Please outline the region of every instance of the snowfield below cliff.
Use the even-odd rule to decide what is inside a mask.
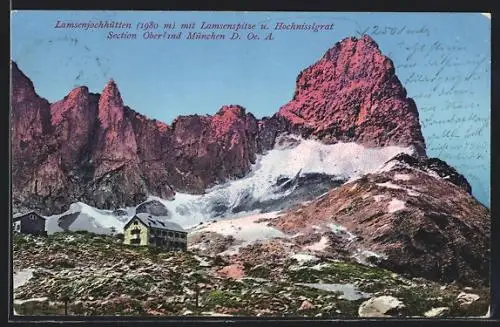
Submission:
[[[69,210],[59,215],[55,215],[47,217],[46,230],[49,234],[66,230],[75,231],[86,231],[101,234],[110,234],[122,231],[125,224],[129,220],[129,215],[132,216],[135,212],[134,208],[127,208],[127,215],[119,216],[113,215],[113,210],[102,210],[94,208],[84,203],[79,202],[71,205]]]
[[[256,214],[281,211],[299,203],[305,203],[323,195],[332,188],[338,187],[345,181],[377,170],[387,161],[400,153],[414,153],[413,148],[392,146],[377,148],[368,148],[355,143],[338,143],[329,145],[313,140],[306,140],[294,135],[288,135],[279,139],[274,149],[259,157],[246,177],[215,186],[202,195],[177,193],[172,201],[153,196],[148,197],[148,201],[159,201],[169,212],[168,218],[187,229],[209,221],[229,218],[248,217]],[[109,234],[113,231],[121,232],[125,223],[135,212],[135,208],[125,208],[126,215],[114,215],[112,210],[101,210],[79,202],[71,205],[69,210],[61,214],[48,217],[47,229],[49,233],[65,230],[84,230],[97,233]]]
[[[267,226],[267,219],[270,219],[278,217],[278,213],[274,212],[272,213],[262,214],[227,220],[222,220],[204,225],[200,227],[195,228],[190,231],[191,233],[202,232],[214,232],[226,236],[233,236],[236,240],[240,240],[248,242],[252,242],[278,237],[285,237],[285,234],[273,227]],[[266,221],[259,221],[265,219]]]

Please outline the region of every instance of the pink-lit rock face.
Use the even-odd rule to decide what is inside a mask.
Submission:
[[[257,138],[258,132],[257,121],[253,115],[246,113],[245,109],[239,106],[224,106],[213,116],[203,116],[195,115],[178,117],[172,124],[172,147],[166,160],[171,167],[172,183],[176,189],[189,192],[202,193],[207,187],[229,179],[240,178],[249,172],[251,164],[255,162],[258,151]]]
[[[11,137],[13,200],[13,206],[28,205],[31,198],[44,196],[48,194],[56,196],[56,192],[50,186],[42,185],[43,179],[49,179],[56,183],[61,183],[57,155],[50,156],[49,153],[56,151],[56,145],[53,139],[49,140],[45,136],[52,134],[50,103],[36,94],[33,84],[24,73],[19,70],[16,64],[12,63],[11,116]]]
[[[119,91],[115,83],[111,80],[105,87],[99,99],[98,110],[98,124],[94,142],[94,149],[92,159],[97,166],[94,174],[95,178],[99,178],[109,172],[117,169],[124,164],[138,163],[139,159],[137,155],[137,147],[135,135],[130,120],[125,118],[123,102]]]
[[[80,158],[86,151],[92,135],[96,120],[98,109],[98,95],[94,94],[90,94],[87,87],[78,87],[70,92],[68,96],[50,106],[51,116],[51,121],[53,128],[53,135],[60,145],[59,151],[61,158],[62,164],[69,169],[79,165]]]
[[[425,144],[420,128],[417,109],[413,100],[406,97],[406,91],[395,74],[394,66],[391,60],[383,55],[375,42],[368,35],[360,39],[346,38],[327,51],[319,61],[302,71],[297,78],[296,89],[293,99],[279,110],[278,115],[286,119],[294,130],[305,135],[311,135],[328,143],[345,142],[353,141],[369,146],[404,145],[415,145],[421,154],[425,154]]]
[[[15,63],[12,63],[12,81],[11,98],[12,108],[11,112],[12,134],[12,148],[14,154],[28,153],[39,145],[40,136],[51,132],[50,113],[50,105],[48,101],[38,96],[35,92],[33,84],[24,73],[20,71]]]
[[[415,145],[423,155],[425,146],[420,129],[415,103],[406,97],[406,92],[395,75],[392,62],[382,54],[373,40],[365,37],[359,40],[350,37],[337,44],[324,55],[322,59],[299,74],[295,96],[274,115],[259,120],[239,105],[224,106],[213,116],[190,115],[177,117],[171,126],[148,118],[125,106],[118,87],[113,80],[109,81],[100,95],[90,93],[87,87],[79,87],[73,90],[63,99],[52,104],[37,95],[32,82],[12,62],[12,115],[13,197],[14,207],[36,209],[46,214],[64,211],[72,202],[81,201],[93,206],[112,209],[135,204],[145,199],[148,194],[168,198],[178,192],[203,193],[208,187],[234,179],[244,177],[250,170],[258,154],[273,148],[277,136],[283,133],[294,133],[332,143],[340,141],[360,143],[369,146],[400,145]]]
[[[88,88],[80,87],[73,90],[63,99],[51,105],[37,95],[30,80],[13,63],[13,83],[15,90],[12,95],[13,107],[13,182],[14,202],[17,207],[35,208],[47,214],[64,211],[72,202],[81,201],[100,208],[115,208],[127,205],[133,205],[145,199],[147,194],[168,198],[174,195],[174,190],[193,193],[203,193],[206,188],[230,179],[243,177],[250,169],[260,148],[258,144],[258,121],[241,106],[223,106],[215,116],[181,116],[174,121],[171,127],[161,122],[147,118],[124,105],[117,84],[112,80],[106,85],[101,95],[89,93]]]

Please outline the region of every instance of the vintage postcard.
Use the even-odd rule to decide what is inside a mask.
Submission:
[[[227,12],[182,11],[13,11],[11,15],[11,165],[12,317],[35,316],[289,317],[318,319],[490,317],[490,46],[491,15],[484,13]]]

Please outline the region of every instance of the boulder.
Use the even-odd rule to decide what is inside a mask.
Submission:
[[[362,303],[358,309],[358,313],[360,317],[387,317],[396,316],[401,313],[406,306],[398,299],[392,296],[378,296],[370,299]]]
[[[461,292],[457,297],[457,301],[458,300],[460,306],[465,307],[470,305],[478,300],[479,300],[480,296],[476,294],[470,293]]]
[[[436,317],[440,317],[446,315],[448,312],[449,314],[450,308],[448,307],[439,307],[437,308],[433,308],[428,311],[424,313],[424,316],[430,318]]]

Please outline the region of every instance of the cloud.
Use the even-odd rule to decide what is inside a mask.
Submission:
[[[491,19],[491,13],[482,13],[480,14],[488,18],[489,19]]]

